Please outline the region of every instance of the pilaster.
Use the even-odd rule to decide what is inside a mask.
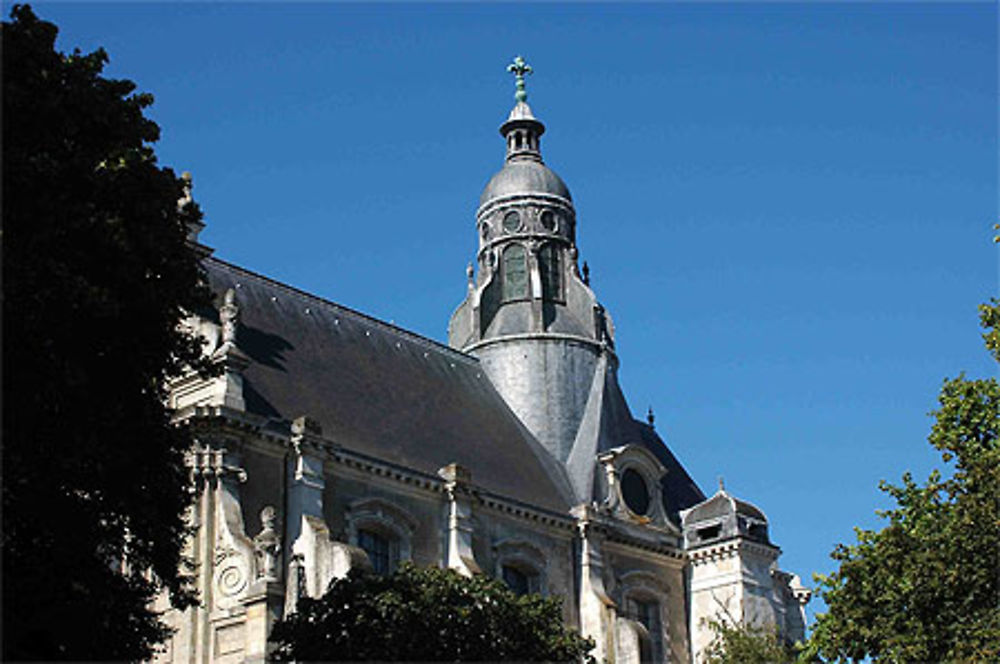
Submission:
[[[446,562],[446,566],[466,576],[483,572],[475,559],[472,544],[474,528],[472,518],[472,492],[470,487],[471,475],[468,470],[456,463],[452,463],[440,469],[438,473],[445,481],[445,494],[447,498],[448,522],[448,532]]]

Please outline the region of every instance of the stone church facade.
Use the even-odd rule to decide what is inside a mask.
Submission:
[[[192,375],[174,382],[169,400],[178,421],[194,429],[198,445],[189,455],[198,495],[190,516],[196,531],[187,552],[196,562],[200,607],[166,614],[176,630],[159,661],[227,663],[264,660],[270,626],[293,608],[299,596],[320,596],[330,582],[358,565],[385,574],[405,560],[501,578],[515,590],[562,598],[565,622],[595,640],[598,662],[697,662],[711,639],[706,618],[775,625],[788,639],[802,638],[808,590],[776,565],[780,550],[770,539],[764,512],[721,489],[707,498],[648,422],[634,418],[618,384],[614,324],[578,266],[575,207],[566,184],[543,162],[539,143],[545,128],[528,107],[519,64],[517,102],[501,128],[507,159],[482,192],[474,226],[480,246],[468,273],[467,294],[450,319],[447,346],[215,258],[199,244],[217,306],[190,319],[222,373],[211,380]]]

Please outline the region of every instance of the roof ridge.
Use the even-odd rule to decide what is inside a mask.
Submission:
[[[473,364],[479,364],[478,358],[453,348],[442,343],[375,317],[285,283],[214,256],[207,256],[204,261],[217,263],[224,267],[263,281],[272,286],[296,296],[311,300],[326,306],[334,308],[349,315],[355,316],[383,328],[389,332],[401,335],[414,342],[437,351],[441,351]]]

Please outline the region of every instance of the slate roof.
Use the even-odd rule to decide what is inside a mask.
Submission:
[[[626,444],[638,444],[652,453],[666,469],[667,473],[663,486],[665,507],[672,519],[678,520],[679,512],[703,501],[705,496],[677,459],[670,451],[653,427],[633,417],[617,380],[609,373],[605,385],[604,407],[607,435],[601,437],[597,452],[604,452],[614,447]]]
[[[550,457],[506,405],[474,358],[422,337],[209,256],[205,261],[210,286],[220,299],[227,288],[234,288],[241,315],[236,344],[253,361],[244,373],[244,396],[248,411],[285,423],[305,414],[321,423],[324,436],[348,449],[430,474],[455,461],[471,471],[473,483],[491,492],[544,509],[564,513],[573,505],[573,494],[563,466]]]

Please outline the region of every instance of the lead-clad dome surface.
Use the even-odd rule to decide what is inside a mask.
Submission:
[[[558,196],[570,201],[572,200],[568,187],[558,175],[542,163],[534,160],[513,160],[505,163],[504,167],[491,178],[484,189],[480,198],[480,207],[490,201],[501,197],[519,194],[548,194]]]

